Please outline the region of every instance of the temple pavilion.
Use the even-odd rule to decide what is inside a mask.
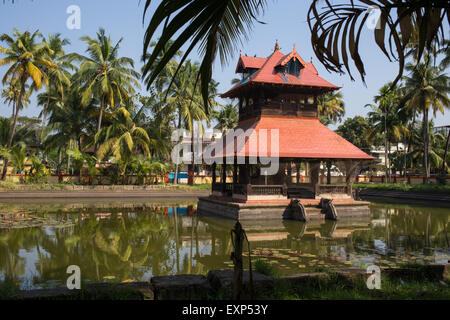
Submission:
[[[292,198],[314,200],[318,201],[322,198],[336,199],[352,201],[352,177],[360,164],[373,158],[319,122],[318,107],[318,97],[341,88],[321,78],[313,63],[304,61],[294,46],[292,51],[286,54],[281,52],[277,42],[271,55],[267,58],[240,56],[235,72],[242,75],[241,81],[220,97],[237,99],[239,106],[239,123],[233,132],[244,134],[251,129],[253,133],[252,137],[235,135],[235,140],[224,138],[215,142],[213,146],[219,151],[214,154],[215,158],[228,159],[227,163],[233,167],[233,181],[227,181],[225,166],[221,166],[222,171],[219,177],[216,176],[216,164],[213,165],[212,195],[209,200],[233,203],[252,203],[277,202],[286,204]],[[279,167],[277,174],[267,175],[261,174],[263,165],[250,163],[250,157],[270,155],[272,148],[271,132],[277,128],[277,135]],[[329,169],[332,165],[344,175],[339,182],[332,182]],[[268,145],[262,149],[258,143],[256,148],[251,144],[255,137],[268,140]],[[329,173],[326,181],[319,181],[320,171]],[[199,207],[206,208],[205,203]],[[237,140],[245,142],[239,144]]]

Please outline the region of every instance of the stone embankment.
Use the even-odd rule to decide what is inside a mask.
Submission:
[[[381,198],[395,200],[409,201],[432,202],[442,205],[450,205],[450,195],[446,194],[426,193],[408,192],[392,190],[363,189],[358,189],[360,190],[356,190],[357,196],[364,199],[377,198]]]
[[[75,299],[93,297],[99,298],[106,296],[110,297],[134,294],[135,299],[160,300],[195,300],[218,299],[225,294],[232,292],[233,270],[212,270],[206,276],[200,275],[181,275],[152,277],[149,282],[135,282],[115,284],[104,283],[87,285],[85,289],[79,290],[70,290],[66,288],[48,289],[41,289],[26,291],[21,291],[11,298],[22,300],[50,299],[54,300],[65,299]],[[403,268],[391,268],[383,269],[381,273],[385,277],[409,280],[420,279],[425,275],[430,281],[448,281],[450,277],[450,264],[424,266],[419,269]],[[330,273],[320,272],[304,272],[306,273],[292,274],[280,278],[287,280],[292,287],[299,287],[316,282],[327,277]],[[269,297],[274,289],[275,279],[271,277],[257,272],[253,272],[253,291],[259,295]],[[330,271],[337,274],[339,281],[351,283],[368,277],[367,271],[359,268],[331,269]],[[244,292],[249,292],[249,272],[244,270],[243,279]],[[242,297],[245,299],[250,297]]]
[[[110,185],[100,186],[66,185],[61,187],[47,186],[43,186],[38,189],[26,185],[22,186],[14,186],[14,190],[0,190],[0,199],[29,199],[34,198],[38,199],[55,198],[145,198],[150,197],[154,198],[161,197],[200,197],[210,195],[210,190],[197,190],[187,188],[183,189],[176,186],[152,185],[146,186],[120,185],[108,186]]]

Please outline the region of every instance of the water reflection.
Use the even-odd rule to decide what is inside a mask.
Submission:
[[[232,249],[230,233],[234,223],[228,220],[202,217],[195,214],[195,200],[182,203],[142,202],[56,204],[0,205],[0,278],[11,277],[21,282],[23,287],[44,287],[65,284],[67,265],[80,265],[83,280],[99,282],[105,281],[148,280],[151,276],[187,273],[194,274],[203,274],[212,269],[232,267],[230,256]],[[442,263],[447,261],[450,255],[448,233],[450,215],[447,209],[372,204],[372,217],[334,221],[307,222],[279,221],[242,222],[252,247],[251,258],[264,260],[275,265],[282,274],[332,267],[359,266],[375,263],[387,266],[393,266],[407,262],[422,263]],[[36,227],[35,222],[43,223]]]

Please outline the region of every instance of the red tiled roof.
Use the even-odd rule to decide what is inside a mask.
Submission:
[[[274,51],[267,59],[242,56],[240,57],[236,71],[237,73],[241,66],[245,66],[245,68],[253,68],[258,69],[249,79],[245,79],[237,84],[227,92],[220,97],[224,98],[229,97],[234,97],[236,90],[242,87],[257,83],[277,84],[295,86],[315,87],[326,88],[330,90],[336,90],[341,88],[332,84],[319,76],[317,71],[312,62],[306,63],[295,50],[286,55],[278,50]],[[285,65],[291,58],[297,58],[303,67],[300,71],[299,77],[285,73],[284,76],[276,70],[276,66]]]
[[[361,150],[321,123],[315,118],[293,118],[266,116],[241,122],[236,129],[241,129],[244,131],[236,138],[246,142],[237,150],[236,156],[260,156],[266,154],[259,146],[259,138],[263,134],[260,130],[267,129],[267,156],[276,156],[271,153],[271,130],[278,129],[279,133],[278,143],[279,157],[284,158],[334,159],[347,159],[370,160],[375,159]],[[214,157],[223,157],[224,151],[226,156],[233,157],[233,154],[228,154],[225,148],[218,148],[220,152]],[[253,129],[255,134],[252,138],[246,137],[244,133],[249,129]],[[257,146],[257,149],[250,149],[251,141]],[[223,139],[220,139],[216,142],[219,146],[224,144]],[[214,148],[213,144],[207,148]],[[229,150],[233,150],[232,144]]]
[[[256,57],[240,56],[236,70],[236,74],[241,66],[244,69],[250,68],[257,69],[261,68],[267,59],[265,58]]]

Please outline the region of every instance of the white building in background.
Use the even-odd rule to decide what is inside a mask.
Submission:
[[[372,146],[370,151],[369,154],[377,159],[378,160],[374,160],[380,165],[386,166],[385,165],[385,147],[383,146],[378,147]],[[406,150],[406,146],[402,143],[397,144],[399,145],[392,145],[389,151],[389,155],[391,155],[397,152],[401,152],[402,153]]]
[[[209,145],[213,142],[217,140],[222,138],[222,133],[216,130],[212,131],[207,130],[201,138],[202,142],[202,150],[203,150]],[[183,149],[190,150],[192,142],[192,138],[189,132],[185,132],[183,133],[182,144],[186,147],[183,147]],[[212,173],[204,167],[202,169],[202,166],[197,166],[197,169],[196,174],[199,175],[209,175]],[[188,169],[188,165],[184,163],[184,166],[179,170],[182,172],[186,172],[187,174]]]
[[[450,130],[450,124],[446,124],[448,125],[436,126],[433,128],[433,132],[434,134],[440,132],[442,132],[446,137],[449,134]]]

